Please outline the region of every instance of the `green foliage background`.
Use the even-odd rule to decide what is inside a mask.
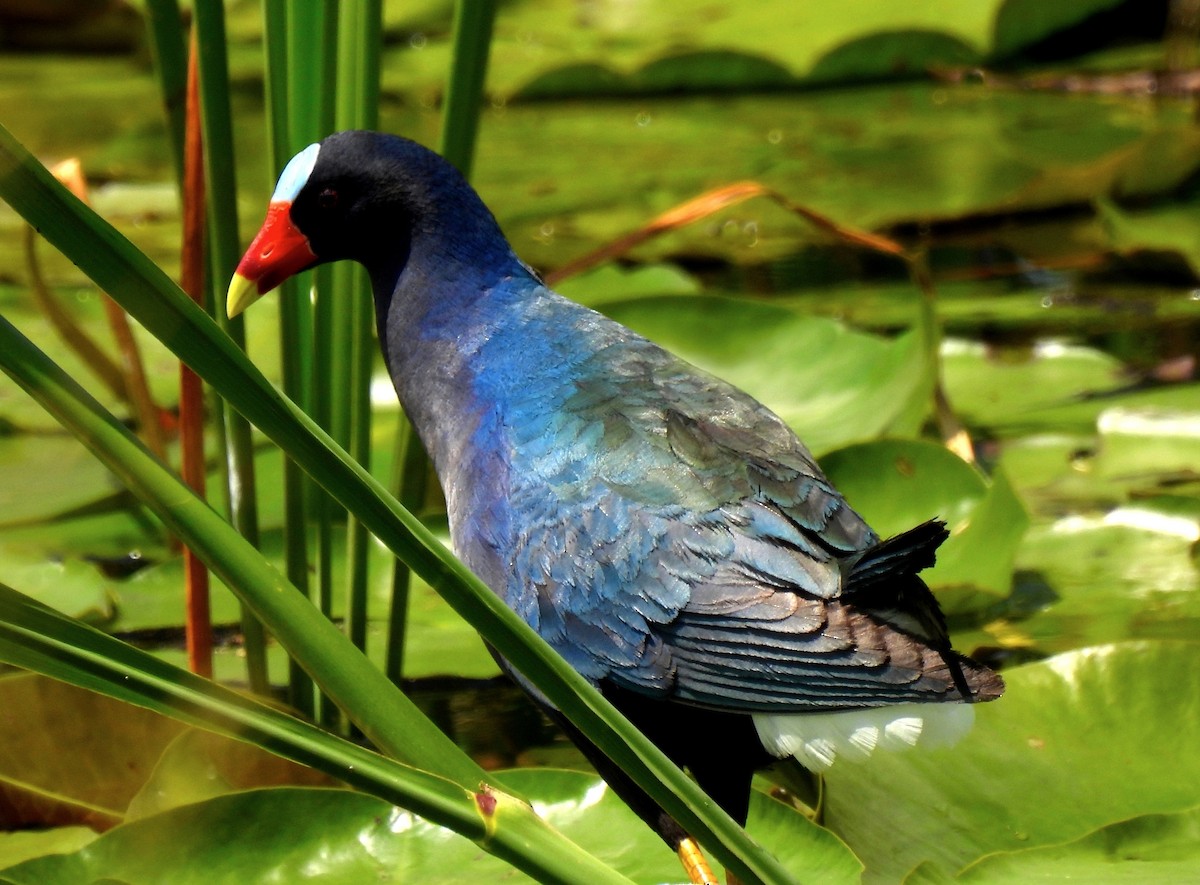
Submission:
[[[1200,705],[1192,661],[1200,622],[1195,552],[1199,534],[1200,403],[1196,379],[1200,238],[1194,181],[1200,140],[1192,98],[1088,89],[1104,75],[1161,66],[1163,42],[1133,37],[1073,45],[1088,17],[1121,12],[1115,0],[813,4],[711,4],[685,17],[671,4],[577,4],[528,0],[499,10],[473,178],[522,257],[551,270],[708,188],[751,178],[841,223],[889,233],[927,256],[936,284],[936,330],[923,324],[923,299],[902,263],[849,248],[766,200],[742,204],[647,244],[560,287],[752,392],[793,424],[849,498],[885,534],[940,514],[955,531],[929,580],[953,618],[956,645],[1003,663],[1010,688],[1002,702],[979,708],[976,731],[954,750],[882,758],[831,772],[825,829],[761,794],[748,829],[800,881],[1027,881],[1069,874],[1088,881],[1186,881],[1196,863]],[[240,744],[22,673],[0,679],[0,793],[14,811],[0,836],[0,882],[255,880],[359,881],[377,873],[428,881],[492,881],[523,875],[467,840],[392,808],[403,796],[379,797],[386,775],[355,793]],[[13,384],[0,383],[0,582],[99,629],[150,644],[158,660],[182,660],[171,641],[182,621],[181,566],[157,522],[89,451]],[[177,273],[179,224],[170,150],[147,57],[6,53],[0,56],[0,121],[39,158],[79,155],[94,186],[93,206],[168,274]],[[587,773],[523,769],[500,777],[600,862],[641,883],[677,878],[673,858]],[[436,144],[453,39],[447,3],[385,3],[380,127]],[[242,231],[258,225],[274,173],[262,124],[262,7],[246,2],[226,4]],[[410,600],[405,676],[491,677],[495,667],[471,628],[422,580]],[[28,297],[21,218],[0,206],[0,312],[80,383],[96,389],[91,370],[59,342]],[[70,260],[43,245],[44,273],[81,323],[103,338],[99,295]],[[278,563],[283,549],[282,457],[275,448],[257,448],[263,552]],[[931,347],[948,400],[975,440],[981,464],[967,465],[933,440]],[[367,655],[382,668],[392,553],[370,545]],[[247,350],[273,381],[281,378],[277,302],[270,298],[250,313]],[[389,479],[397,410],[385,386],[374,402],[372,474]],[[175,362],[164,346],[143,335],[155,396],[173,403]],[[236,646],[218,655],[218,678],[245,679]],[[220,586],[213,619],[235,624],[239,600]],[[988,67],[982,82],[925,72]],[[432,496],[419,513],[436,533],[444,519]],[[1034,88],[1059,76],[1080,73],[1076,88]],[[271,647],[271,677],[286,679],[285,656]],[[560,749],[518,755],[579,763]],[[333,573],[343,574],[344,542],[333,546]],[[1034,51],[1057,38],[1055,62]]]

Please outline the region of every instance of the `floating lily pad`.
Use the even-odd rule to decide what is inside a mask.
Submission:
[[[409,623],[405,638],[404,673],[409,678],[449,674],[473,678],[487,678],[499,674],[499,668],[476,631],[469,625],[433,590],[418,578],[415,582],[409,602]]]
[[[1122,482],[1144,484],[1155,479],[1176,483],[1185,478],[1200,482],[1200,411],[1116,407],[1103,411],[1098,418],[1100,445],[1095,467],[1101,477]]]
[[[1180,185],[1196,167],[1200,137],[1185,118],[1133,114],[1127,104],[1089,95],[1066,96],[921,83],[797,95],[714,98],[648,97],[637,102],[513,106],[486,120],[474,180],[522,257],[539,267],[553,267],[634,229],[665,210],[711,188],[749,177],[841,222],[867,228],[1076,204],[1110,193],[1159,193]],[[768,201],[754,200],[633,251],[639,261],[678,256],[704,256],[742,263],[762,261],[828,238]],[[730,220],[752,226],[755,235],[728,236],[721,231]],[[579,176],[579,156],[607,158]],[[572,145],[572,151],[536,150],[531,163],[530,145]],[[385,129],[401,124],[384,118]]]
[[[0,521],[7,524],[25,523],[59,514],[111,495],[121,489],[119,482],[75,437],[62,434],[22,434],[0,438]]]
[[[1091,647],[1006,671],[1007,691],[1001,700],[977,707],[976,728],[958,747],[925,753],[877,754],[863,764],[836,766],[826,775],[829,799],[827,823],[865,861],[871,881],[897,881],[922,862],[933,862],[952,874],[989,854],[1072,842],[1101,827],[1146,814],[1183,812],[1200,806],[1200,671],[1195,666],[1197,643],[1156,641]],[[1176,834],[1163,832],[1168,845]],[[1128,870],[1137,881],[1139,866]]]
[[[235,791],[267,786],[338,786],[337,782],[324,774],[269,753],[255,746],[213,733],[190,728],[184,730],[165,748],[149,778],[130,802],[125,815],[125,821],[137,820]]]
[[[698,281],[673,265],[664,264],[639,266],[628,270],[613,264],[605,264],[580,276],[565,280],[555,287],[560,293],[581,303],[592,306],[609,301],[620,301],[640,297],[670,295],[698,295],[702,291]]]
[[[939,1],[901,7],[884,2],[859,3],[850,17],[840,8],[811,4],[709,4],[702,15],[681,17],[670,3],[602,4],[581,11],[565,3],[524,3],[502,8],[498,16],[489,77],[489,91],[505,96],[517,91],[542,97],[674,88],[759,88],[791,83],[911,75],[934,65],[979,64],[988,54],[1007,55],[1116,4],[1117,0],[1085,0],[1055,5],[1051,11],[1038,4],[997,0],[967,4]],[[437,90],[449,62],[449,14],[443,4],[407,8],[391,25],[409,38],[390,52],[384,80],[397,89]],[[690,56],[686,79],[664,77],[659,71],[681,56]],[[246,19],[241,25],[249,33],[256,23]]]
[[[1200,861],[1200,808],[1176,814],[1145,815],[1104,827],[1087,836],[1064,845],[1001,853],[987,857],[963,871],[954,881],[972,883],[1018,882],[1029,883],[1058,883],[1070,879],[1104,885],[1145,882],[1166,883],[1185,883],[1193,880]],[[929,881],[918,871],[905,881],[911,885]]]
[[[182,627],[185,617],[184,574],[182,556],[178,554],[140,570],[119,583],[109,584],[115,616],[104,628],[110,631],[120,633],[154,630],[173,627]],[[237,623],[240,616],[240,607],[236,599],[218,578],[212,576],[210,580],[210,610],[215,624]]]
[[[0,757],[0,790],[4,812],[0,828],[6,830],[80,824],[102,829],[116,825],[149,774],[157,757],[183,726],[160,715],[43,677],[21,674],[0,678],[0,743],[6,750]]]
[[[1197,208],[1194,202],[1169,203],[1142,209],[1125,209],[1108,200],[1097,200],[1100,220],[1104,223],[1113,250],[1127,257],[1143,257],[1155,253],[1164,253],[1176,256],[1184,262],[1193,275],[1200,277],[1200,225],[1197,221]]]
[[[1128,638],[1190,638],[1200,635],[1200,576],[1191,552],[1200,536],[1200,521],[1195,514],[1173,513],[1145,504],[1116,508],[1102,515],[1068,516],[1033,528],[1018,552],[1018,567],[1039,576],[1058,598],[1052,605],[1006,627],[1012,643],[1023,637],[1026,644],[1044,653]]]
[[[108,622],[113,617],[112,580],[104,576],[94,564],[86,561],[74,551],[69,549],[56,555],[38,547],[31,548],[9,542],[0,543],[0,560],[2,564],[4,581],[21,587],[27,595],[70,616],[94,623]]]
[[[943,376],[948,395],[957,413],[973,426],[1009,433],[1039,429],[1058,420],[1059,408],[1085,396],[1111,392],[1123,386],[1120,362],[1099,350],[1047,340],[1027,351],[991,351],[985,345],[954,339],[944,343],[942,348]]]
[[[383,878],[444,884],[529,880],[467,840],[369,796],[338,789],[279,788],[228,794],[147,817],[118,827],[73,854],[48,856],[2,871],[15,884],[57,885],[111,877],[133,885],[148,885],[169,879],[173,884],[318,879],[323,883],[357,883]],[[499,775],[531,799],[539,813],[582,847],[640,883],[677,882],[682,875],[676,857],[592,774],[551,770],[522,770]],[[780,804],[756,794],[752,807],[750,829],[801,880],[818,877],[832,883],[856,881],[860,867],[852,855],[831,835]]]
[[[1097,442],[1094,433],[1036,433],[1005,441],[1000,454],[1000,464],[1017,487],[1022,498],[1036,511],[1054,513],[1069,509],[1097,509],[1115,504],[1123,499],[1124,491],[1118,484],[1099,480],[1094,469],[1094,459]]]
[[[1200,490],[1200,438],[1197,434],[1196,413],[1190,410],[1188,390],[1162,390],[1155,399],[1133,395],[1119,397],[1130,405],[1115,406],[1101,411],[1096,420],[1098,427],[1094,433],[1040,433],[1005,441],[1000,460],[1030,506],[1048,513],[1060,513],[1066,507],[1087,511],[1109,508],[1135,498],[1194,495]]]
[[[20,863],[26,860],[50,854],[67,854],[78,850],[97,838],[97,833],[89,827],[79,826],[68,826],[43,829],[0,833],[0,869]],[[0,876],[0,882],[11,882]]]

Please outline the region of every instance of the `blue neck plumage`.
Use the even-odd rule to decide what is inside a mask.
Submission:
[[[448,471],[462,460],[467,443],[488,403],[481,403],[474,380],[484,367],[478,358],[481,349],[500,327],[521,312],[520,303],[541,289],[537,281],[515,256],[496,229],[495,235],[484,238],[460,237],[451,243],[414,229],[407,264],[393,275],[376,274],[373,279],[381,347],[400,400],[438,467],[444,485]]]

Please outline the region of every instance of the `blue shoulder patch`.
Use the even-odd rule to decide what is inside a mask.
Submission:
[[[293,157],[287,164],[281,174],[274,192],[271,198],[271,202],[292,202],[307,182],[316,162],[320,147],[320,143],[314,143],[305,148]]]

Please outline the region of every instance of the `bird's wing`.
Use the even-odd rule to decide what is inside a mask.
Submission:
[[[898,574],[893,599],[873,562],[869,605],[857,606],[844,585],[856,562],[878,539],[823,477],[806,449],[777,417],[746,395],[660,351],[632,349],[623,341],[620,361],[601,372],[583,372],[549,426],[513,430],[516,459],[510,505],[518,516],[510,598],[525,594],[525,615],[560,653],[587,677],[708,706],[747,711],[796,711],[938,699],[953,691],[953,678],[940,652],[919,638],[919,627],[904,622],[903,597],[929,593],[911,571]]]
[[[952,664],[965,668],[970,695],[978,694],[974,667],[955,656],[946,660],[947,647],[910,612],[923,612],[929,592],[915,574],[897,574],[890,591],[873,582],[870,599],[859,605],[853,598],[853,586],[838,595],[824,591],[840,582],[842,565],[819,548],[807,553],[762,532],[779,518],[768,503],[748,501],[697,516],[679,512],[654,511],[610,491],[525,533],[511,577],[529,591],[537,610],[525,612],[540,634],[586,677],[705,706],[749,712],[807,711],[958,697]]]

